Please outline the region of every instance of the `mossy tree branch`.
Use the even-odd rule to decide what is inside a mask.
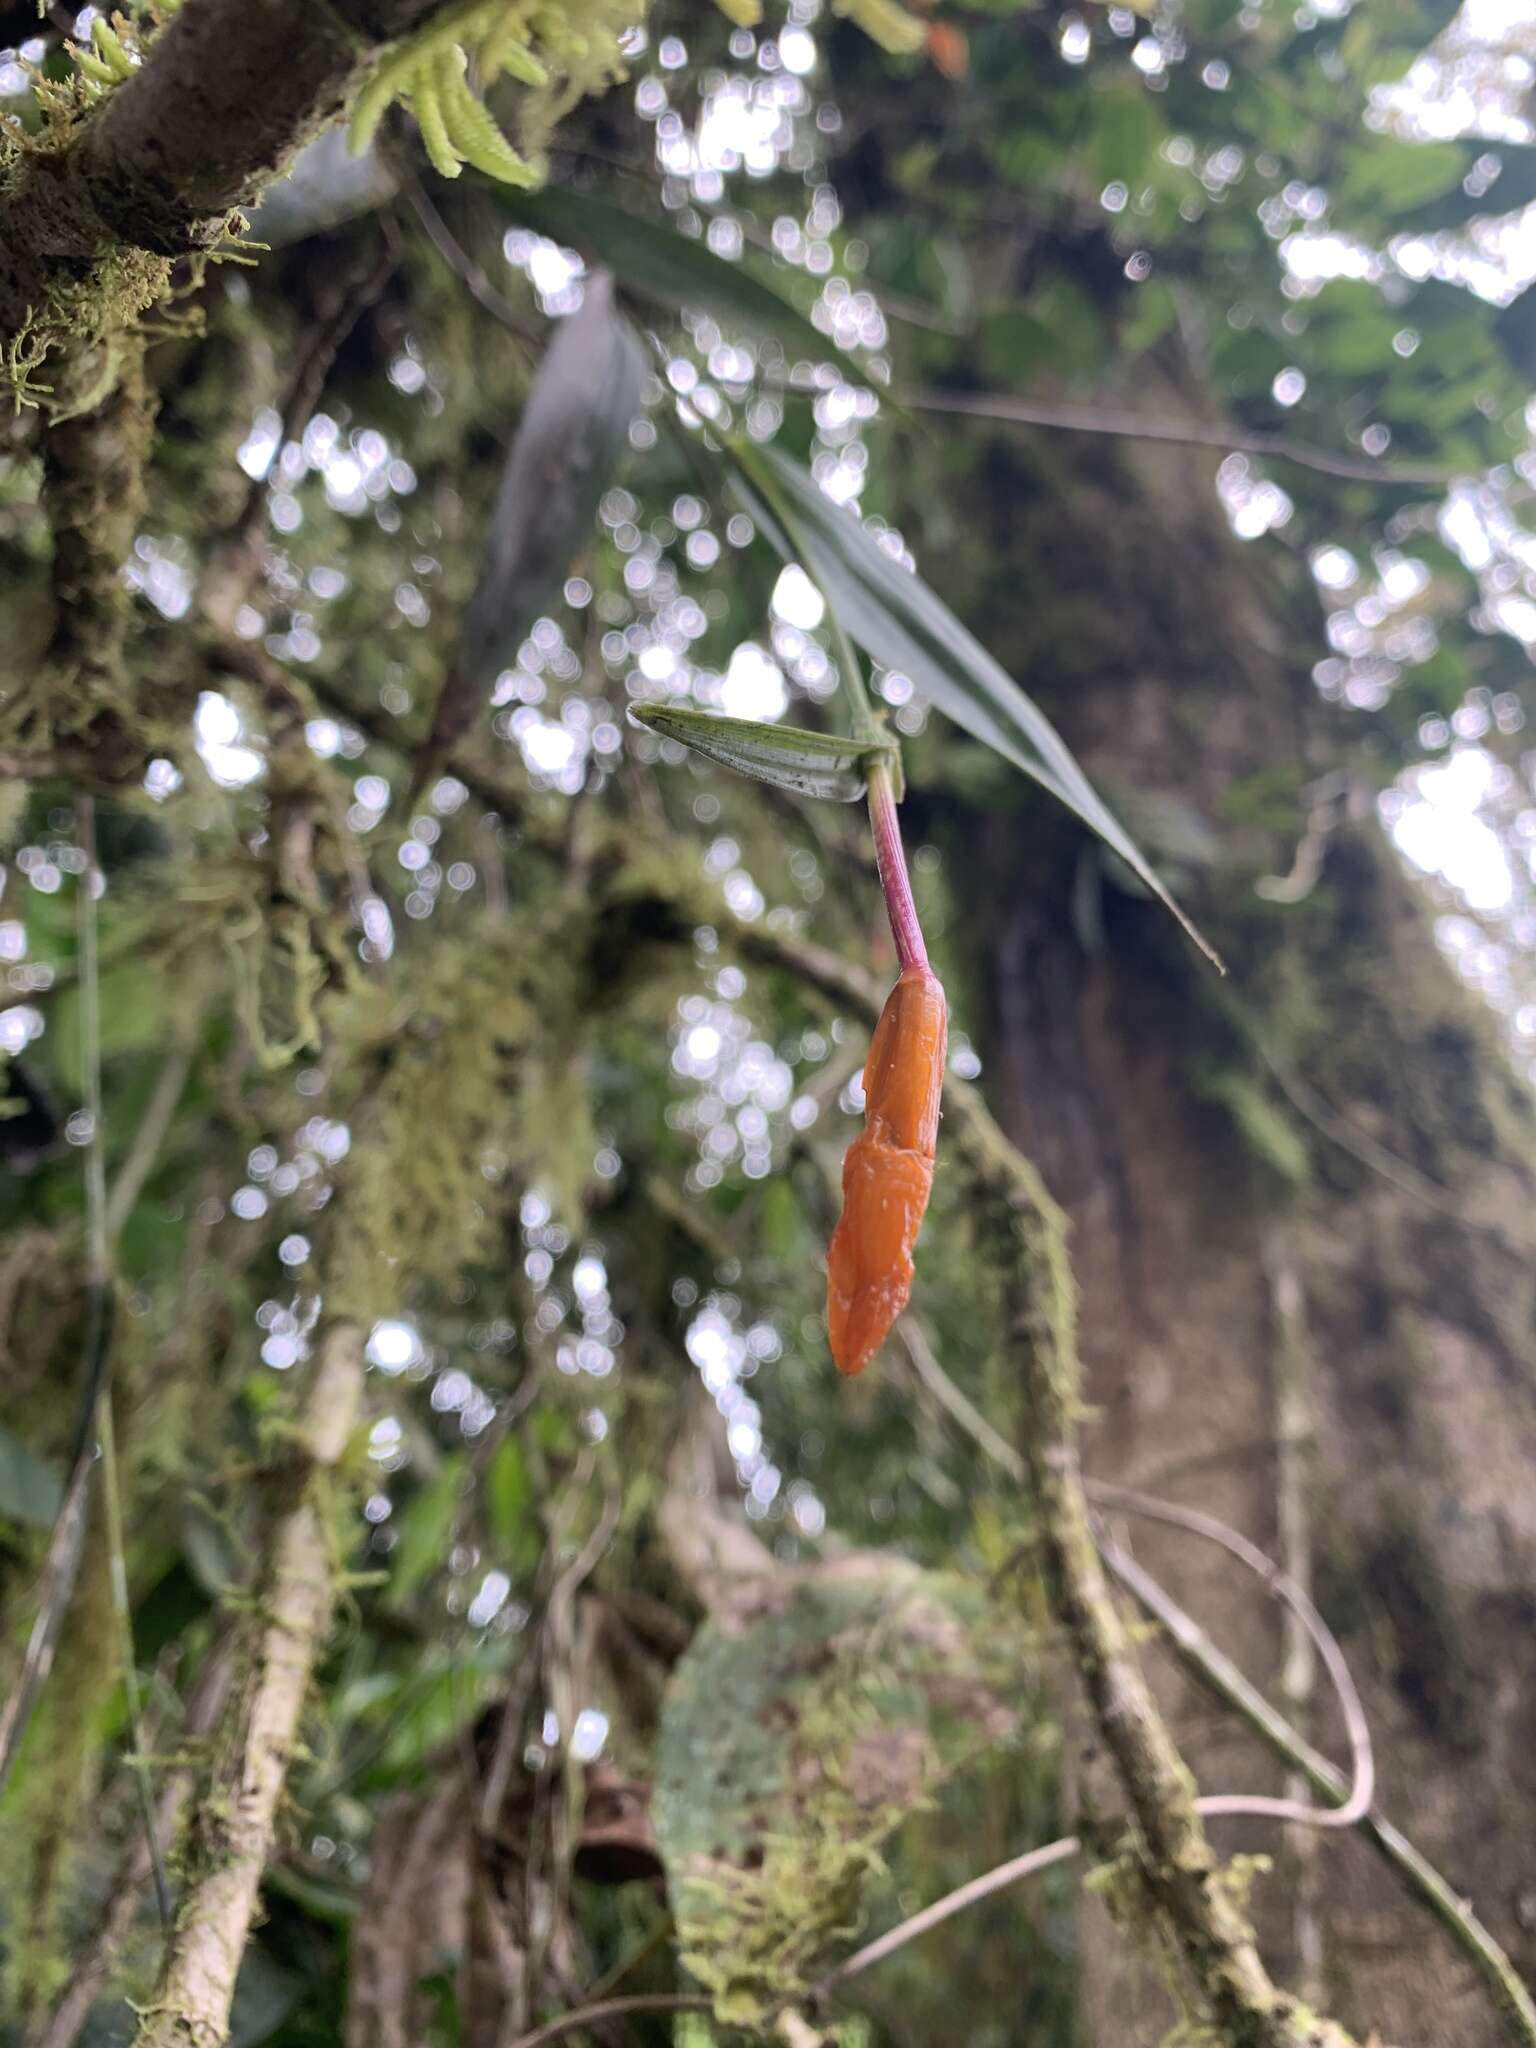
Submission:
[[[203,2048],[226,2039],[231,2004],[313,1668],[328,1629],[335,1596],[334,1544],[323,1502],[326,1477],[342,1457],[356,1419],[364,1377],[363,1334],[356,1324],[338,1322],[327,1334],[300,1422],[296,1458],[288,1480],[290,1503],[274,1523],[251,1640],[249,1668],[237,1687],[220,1736],[211,1784],[199,1802],[191,1876],[154,2000],[145,2013],[135,2048]]]
[[[36,373],[44,357],[77,342],[106,345],[165,292],[174,258],[217,247],[231,231],[233,214],[251,203],[301,146],[341,113],[381,47],[417,27],[443,5],[445,0],[190,0],[154,38],[143,66],[78,123],[61,145],[14,148],[0,188],[0,360],[22,351]],[[104,393],[112,378],[109,363],[94,371]]]
[[[1003,1278],[1006,1346],[1018,1376],[1023,1425],[1020,1443],[1036,1504],[1051,1600],[1134,1818],[1141,1876],[1220,2038],[1238,2048],[1345,2048],[1347,2033],[1306,2011],[1271,1981],[1197,1813],[1195,1785],[1151,1694],[1107,1585],[1093,1535],[1075,1440],[1080,1381],[1075,1346],[1073,1285],[1065,1251],[1065,1222],[1028,1163],[1012,1151],[978,1102],[960,1119],[952,1139],[978,1196],[977,1227]]]

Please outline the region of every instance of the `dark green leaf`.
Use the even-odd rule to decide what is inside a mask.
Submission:
[[[834,362],[852,382],[870,385],[869,371],[853,357],[838,347],[791,303],[742,264],[718,257],[703,241],[686,237],[671,227],[586,195],[551,187],[541,192],[499,194],[507,211],[526,226],[564,244],[591,252],[634,292],[668,306],[706,309],[721,319],[778,342],[790,361]]]
[[[1171,897],[1156,872],[1097,794],[1048,719],[921,578],[898,566],[852,514],[832,503],[807,471],[775,450],[733,443],[731,453],[749,481],[742,493],[768,537],[787,559],[800,559],[853,639],[881,664],[901,672],[946,715],[1054,794],[1101,837],[1169,908],[1213,961],[1215,955]]]

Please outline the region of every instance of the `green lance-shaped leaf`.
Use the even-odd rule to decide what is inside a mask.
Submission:
[[[498,674],[509,665],[538,615],[554,600],[574,558],[590,539],[600,499],[609,485],[626,446],[629,426],[640,409],[645,357],[640,338],[615,306],[611,275],[601,270],[589,276],[581,308],[561,323],[539,369],[504,467],[479,580],[465,612],[455,659],[438,705],[416,782],[418,789],[444,753],[469,727]]]
[[[806,469],[774,449],[733,441],[727,450],[737,469],[736,488],[761,529],[784,558],[801,562],[850,636],[881,664],[902,673],[944,714],[1054,794],[1100,837],[1169,909],[1204,952],[1219,966],[1218,958],[1171,896],[1151,865],[1093,788],[1049,720],[922,579],[906,570],[882,549],[856,516],[829,499]]]
[[[778,342],[788,358],[834,363],[850,381],[879,390],[862,364],[834,343],[788,301],[746,267],[716,255],[707,245],[646,217],[567,189],[552,188],[533,193],[500,193],[503,209],[522,225],[563,244],[592,253],[637,295],[670,307],[703,309],[734,325]]]
[[[842,802],[856,802],[866,793],[868,760],[873,753],[897,753],[893,742],[876,749],[845,736],[727,717],[700,710],[667,706],[634,706],[629,715],[649,729],[739,773],[800,796]]]

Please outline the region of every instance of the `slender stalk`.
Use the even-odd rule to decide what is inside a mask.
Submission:
[[[124,1548],[124,1528],[110,1388],[104,1389],[98,1400],[98,1433],[101,1449],[103,1502],[108,1543],[112,1602],[119,1635],[127,1730],[130,1747],[129,1767],[133,1776],[161,1926],[168,1930],[173,1917],[173,1902],[159,1834],[155,1793],[146,1743]]]
[[[106,1230],[109,1244],[115,1244],[158,1157],[192,1068],[191,1053],[184,1047],[177,1047],[168,1055],[162,1067],[136,1135],[111,1188],[106,1207]]]
[[[1201,1512],[1104,1482],[1087,1482],[1085,1491],[1094,1503],[1112,1509],[1116,1508],[1189,1531],[1221,1546],[1255,1573],[1296,1618],[1323,1663],[1338,1698],[1354,1761],[1354,1784],[1346,1804],[1321,1816],[1322,1824],[1337,1826],[1354,1825],[1369,1811],[1374,1793],[1375,1773],[1371,1737],[1363,1705],[1337,1641],[1306,1593],[1241,1533]],[[1261,1807],[1278,1818],[1292,1818],[1310,1825],[1319,1823],[1317,1812],[1288,1800],[1249,1801],[1241,1810],[1253,1813]],[[1238,1810],[1231,1802],[1205,1802],[1207,1812],[1230,1812]],[[1108,1562],[1108,1547],[1102,1532],[1095,1528],[1096,1539]],[[1121,1563],[1113,1568],[1130,1583]]]
[[[27,2037],[26,2048],[74,2048],[105,1988],[113,1960],[127,1940],[137,1918],[144,1886],[152,1877],[149,1838],[137,1833],[125,1848],[98,1923],[72,1959],[70,1978],[50,2012]],[[219,1648],[209,1653],[188,1698],[179,1747],[182,1760],[172,1761],[163,1778],[158,1804],[156,1836],[164,1842],[175,1838],[191,1791],[193,1772],[191,1759],[222,1713],[232,1675],[228,1656]]]
[[[927,967],[928,956],[916,909],[900,831],[893,776],[885,760],[872,761],[868,775],[868,801],[879,875],[898,956],[903,970],[915,965]]]
[[[868,806],[881,885],[901,968],[928,965],[928,956],[913,896],[898,819],[899,755],[884,737],[871,700],[860,657],[838,615],[823,592],[838,664],[849,693],[850,726],[854,737],[884,751],[870,753],[867,766]]]
[[[1401,485],[1446,486],[1456,473],[1450,466],[1379,462],[1266,433],[1245,431],[1232,423],[1157,416],[1131,409],[1035,401],[1007,393],[900,389],[899,402],[914,411],[968,415],[1023,426],[1218,449],[1286,461],[1334,478]]]
[[[859,1949],[829,1972],[816,1989],[820,1997],[884,1960],[889,1955],[964,1910],[1048,1868],[1076,1857],[1082,1849],[1079,1836],[1069,1835],[1030,1850],[965,1883]]]

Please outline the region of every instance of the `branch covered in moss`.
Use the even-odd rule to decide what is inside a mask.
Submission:
[[[1066,1254],[1066,1223],[1030,1164],[1010,1146],[972,1090],[952,1092],[950,1142],[972,1186],[978,1232],[1002,1279],[1007,1351],[1017,1373],[1023,1425],[1020,1444],[1037,1508],[1049,1593],[1134,1819],[1141,1876],[1220,2038],[1238,2048],[1344,2048],[1350,2037],[1334,2024],[1308,2013],[1271,1981],[1197,1812],[1195,1785],[1145,1681],[1108,1588],[1092,1531],[1075,1440],[1079,1387],[1073,1283]]]
[[[227,2038],[229,2014],[312,1670],[328,1629],[336,1590],[332,1546],[323,1499],[326,1475],[339,1463],[356,1419],[364,1375],[362,1332],[354,1323],[333,1325],[323,1345],[299,1427],[298,1459],[290,1479],[291,1503],[274,1523],[259,1609],[254,1619],[249,1668],[224,1720],[211,1787],[200,1803],[191,1877],[155,1998],[144,2015],[135,2048],[203,2048]]]
[[[77,121],[61,140],[12,145],[0,169],[0,358],[45,386],[48,357],[81,344],[103,352],[92,371],[104,394],[112,382],[115,339],[166,292],[174,258],[215,248],[229,235],[236,210],[249,205],[306,141],[339,115],[381,48],[428,20],[445,0],[197,0],[179,10],[153,40],[141,68]]]

